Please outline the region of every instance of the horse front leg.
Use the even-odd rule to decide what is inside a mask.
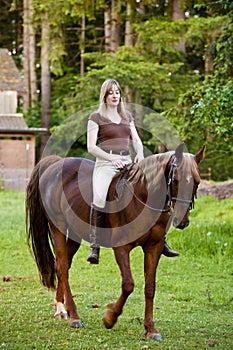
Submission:
[[[130,247],[125,246],[121,247],[114,248],[115,257],[118,265],[120,269],[122,278],[122,292],[119,299],[115,303],[111,303],[107,305],[107,309],[104,315],[103,320],[105,327],[108,329],[112,328],[117,321],[119,315],[122,313],[124,305],[128,297],[133,291],[134,287],[134,283],[131,272],[130,265],[130,261],[129,257]]]
[[[77,311],[72,295],[68,279],[68,271],[72,260],[69,255],[69,247],[67,246],[66,239],[65,235],[59,231],[54,227],[52,229],[54,246],[55,258],[55,267],[58,279],[58,285],[56,298],[57,300],[58,311],[64,311],[63,305],[64,297],[65,295],[66,307],[69,318],[69,325],[72,327],[79,328],[83,326]]]
[[[144,252],[144,267],[145,289],[145,310],[144,325],[146,332],[146,337],[150,339],[158,340],[162,340],[162,337],[158,330],[154,326],[153,311],[155,291],[156,285],[156,271],[161,254],[163,247],[162,243],[154,246],[155,247],[148,246],[143,248]]]

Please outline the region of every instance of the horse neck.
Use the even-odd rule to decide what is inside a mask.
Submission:
[[[148,193],[154,193],[158,191],[161,191],[161,187],[165,188],[164,187],[164,182],[166,182],[166,174],[165,174],[167,166],[170,160],[173,153],[171,152],[165,152],[167,153],[162,153],[153,155],[146,158],[142,161],[139,164],[144,175],[146,180],[146,184]]]
[[[138,164],[135,164],[131,172],[128,180],[133,185],[135,198],[140,201],[147,204],[149,206],[156,208],[163,209],[166,201],[167,185],[167,180],[165,174],[167,166],[171,157],[169,153],[163,154],[154,155],[146,158]]]

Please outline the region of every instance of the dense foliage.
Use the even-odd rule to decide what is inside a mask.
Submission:
[[[52,86],[51,105],[51,132],[61,133],[66,138],[67,134],[62,131],[64,120],[76,114],[79,116],[77,123],[84,121],[79,111],[84,110],[98,103],[100,85],[106,78],[111,77],[118,79],[129,102],[144,106],[165,118],[177,131],[181,139],[185,141],[188,149],[192,152],[203,143],[207,143],[207,161],[200,166],[203,174],[211,166],[213,179],[224,180],[232,176],[233,166],[232,132],[233,127],[232,122],[233,65],[232,61],[233,49],[233,6],[230,0],[165,1],[160,0],[134,1],[87,1],[75,0],[64,2],[49,0],[45,3],[40,0],[32,0],[34,11],[32,21],[36,33],[38,89],[40,91],[41,81],[40,68],[41,24],[44,14],[48,14],[51,42],[49,53],[52,74],[51,79]],[[0,1],[2,11],[0,15],[0,44],[11,51],[19,67],[22,68],[23,41],[22,29],[23,0],[17,0],[12,4],[10,0]],[[113,13],[119,21],[119,45],[115,53],[107,52],[105,45],[105,26],[104,18],[108,9],[115,3]],[[148,122],[148,115],[143,115],[138,123],[147,130],[142,135],[144,144],[152,150],[158,150],[156,137],[158,125]],[[39,126],[41,122],[40,92],[38,100],[28,111],[28,126]],[[73,144],[70,154],[81,155],[86,152],[86,142],[84,136]],[[133,32],[133,40],[130,45],[125,42],[127,21],[129,21]],[[175,3],[179,3],[183,17],[178,20],[174,17]],[[85,65],[84,75],[80,73],[82,59]],[[167,147],[173,147],[166,138]],[[85,17],[85,29],[82,25]],[[130,4],[130,15],[127,11]],[[82,35],[85,31],[84,41]]]

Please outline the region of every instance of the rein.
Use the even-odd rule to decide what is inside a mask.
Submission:
[[[183,199],[178,197],[173,197],[172,194],[172,181],[174,170],[175,168],[179,168],[174,157],[172,161],[172,162],[169,173],[167,183],[167,199],[168,197],[166,204],[168,205],[168,209],[161,209],[152,207],[141,200],[130,187],[127,179],[130,171],[134,165],[134,163],[130,164],[130,166],[126,166],[126,167],[119,178],[115,188],[114,197],[116,201],[120,201],[122,198],[124,193],[125,185],[129,189],[131,193],[137,200],[140,203],[150,210],[162,213],[171,213],[172,209],[172,201],[175,201],[183,203],[189,204],[189,210],[193,209],[194,207],[194,197],[190,200]],[[118,194],[116,188],[121,185],[121,190],[120,197]]]
[[[124,168],[122,174],[119,178],[115,188],[114,197],[116,201],[120,201],[122,199],[125,187],[126,186],[134,197],[138,200],[137,201],[150,210],[162,213],[170,213],[171,211],[171,207],[168,208],[170,209],[162,209],[154,208],[147,204],[142,201],[139,197],[135,195],[135,193],[131,188],[129,185],[128,181],[127,181],[130,170],[132,169],[135,163],[133,163],[128,166],[127,165],[125,170]],[[121,184],[121,190],[120,197],[118,194],[116,189]]]

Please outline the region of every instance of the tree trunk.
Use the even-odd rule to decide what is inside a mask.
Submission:
[[[133,46],[133,30],[131,26],[131,20],[130,22],[131,16],[131,6],[128,2],[127,4],[127,8],[126,11],[127,11],[126,15],[125,32],[125,46]],[[134,97],[133,88],[127,85],[126,87],[125,85],[125,98],[126,102],[130,104],[134,103]],[[131,105],[127,106],[130,107],[130,106]]]
[[[26,94],[23,97],[23,112],[26,113],[29,107],[32,107],[34,103],[38,99],[37,94],[37,88],[36,65],[36,46],[34,30],[32,23],[32,0],[24,0],[24,22],[23,37],[24,57],[23,61],[24,77],[24,83],[27,90]]]
[[[113,0],[111,0],[108,7],[105,9],[104,16],[104,21],[105,43],[105,52],[115,54],[120,44],[120,17],[119,10],[117,7],[117,2]]]
[[[80,68],[80,76],[83,77],[84,77],[84,74],[85,66],[83,54],[85,53],[85,14],[83,14],[82,17],[82,21],[81,38],[81,51]]]
[[[172,19],[175,20],[185,19],[185,16],[184,11],[181,6],[181,0],[172,0]]]
[[[134,33],[133,29],[131,25],[131,6],[128,2],[127,5],[126,14],[125,31],[125,46],[133,46],[134,44]]]
[[[144,4],[145,0],[143,0],[138,3],[139,12],[144,15],[145,15],[145,2]]]
[[[185,20],[185,15],[184,11],[181,6],[181,0],[172,0],[172,18],[174,21],[181,20]],[[180,41],[177,45],[177,48],[180,52],[185,53],[186,50],[185,45],[185,40],[184,36],[180,36]]]
[[[111,8],[109,7],[105,9],[104,16],[104,22],[105,40],[105,52],[110,52],[111,50]]]
[[[51,118],[50,110],[51,90],[51,84],[50,67],[49,56],[48,58],[50,47],[50,41],[49,37],[50,33],[50,29],[47,17],[46,13],[42,22],[42,32],[41,63],[41,106],[42,104],[41,113],[42,127],[47,128],[49,133],[42,135],[41,139],[40,152],[40,156],[42,156],[45,147],[49,139],[50,120]]]
[[[111,50],[110,50],[112,54],[115,54],[120,44],[120,15],[116,5],[116,1],[112,0],[111,3]]]
[[[30,94],[30,106],[34,106],[34,101],[38,100],[37,90],[37,86],[36,65],[36,43],[34,30],[33,26],[31,22],[32,14],[32,4],[33,0],[28,0],[29,10],[29,24],[28,28],[29,42],[29,70],[30,74],[29,74]]]
[[[214,72],[214,67],[212,54],[213,46],[214,46],[213,41],[211,38],[207,38],[207,42],[205,56],[205,73],[206,75],[211,74]]]
[[[24,5],[23,24],[23,62],[24,80],[24,84],[26,89],[26,93],[23,96],[23,112],[26,113],[30,105],[30,98],[29,71],[30,73],[29,66],[29,7],[28,0],[24,0],[23,7]]]

